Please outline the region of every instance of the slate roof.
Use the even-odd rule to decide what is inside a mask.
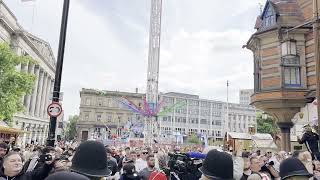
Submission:
[[[267,1],[261,14],[257,17],[254,28],[257,29],[257,32],[263,32],[268,30],[273,29],[276,27],[293,27],[303,23],[304,19],[303,15],[299,6],[297,0],[267,0]],[[265,14],[269,7],[271,7],[275,12],[277,19],[276,24],[267,27],[263,27],[263,18]]]

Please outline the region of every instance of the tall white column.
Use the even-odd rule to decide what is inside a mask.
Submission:
[[[30,110],[31,98],[31,94],[27,94],[24,99],[24,103],[26,108],[26,113],[29,114],[30,114]],[[28,73],[30,74],[34,74],[34,66],[35,68],[34,64],[30,63],[29,62],[28,69]]]
[[[38,84],[38,88],[37,99],[36,105],[35,116],[39,117],[40,110],[41,106],[41,99],[43,86],[44,72],[41,68],[40,70],[40,76]]]
[[[40,73],[39,66],[35,66],[34,69],[34,74],[37,78],[35,82],[35,85],[32,92],[31,100],[30,111],[30,115],[35,116],[36,102],[37,98],[38,86],[39,82],[38,84],[40,77]]]
[[[43,114],[47,100],[47,92],[48,86],[49,76],[46,72],[45,78],[44,76],[43,87],[41,102],[41,106],[40,110],[39,117],[43,117]]]
[[[49,102],[49,98],[51,91],[51,89],[52,81],[50,76],[48,76],[47,80],[47,84],[45,98],[43,112],[43,118],[47,118],[48,117],[47,114],[47,109]]]

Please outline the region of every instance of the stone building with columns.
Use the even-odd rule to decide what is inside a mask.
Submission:
[[[168,139],[175,134],[179,134],[185,137],[192,134],[205,134],[211,140],[222,141],[226,132],[235,132],[248,133],[250,127],[256,127],[256,111],[254,107],[247,105],[224,102],[199,98],[199,96],[175,92],[159,93],[159,99],[164,102],[161,110],[170,108],[175,104],[186,104],[183,106],[174,106],[173,110],[158,118],[159,133],[163,139]],[[140,115],[129,110],[114,99],[120,97],[126,97],[138,106],[142,107],[145,94],[136,92],[134,93],[114,91],[102,91],[91,89],[85,89],[83,88],[80,93],[80,99],[81,97],[79,120],[77,127],[78,140],[85,140],[93,138],[107,139],[109,135],[116,137],[120,137],[124,135],[125,126],[129,122],[139,125],[139,121],[144,122],[144,118]],[[229,115],[227,117],[227,111]]]
[[[110,136],[115,137],[120,137],[124,135],[124,131],[126,124],[130,121],[134,121],[136,122],[143,119],[140,115],[129,110],[121,105],[115,98],[124,97],[129,99],[136,104],[141,105],[143,104],[143,98],[145,95],[137,92],[135,93],[124,92],[114,91],[102,91],[91,89],[87,89],[83,88],[80,93],[81,102],[80,103],[80,109],[79,120],[77,124],[77,136],[78,140],[98,139],[102,139],[102,140],[110,138]]]
[[[7,42],[18,55],[29,55],[37,62],[36,64],[18,65],[17,70],[33,74],[37,77],[32,93],[24,96],[21,100],[23,102],[25,109],[24,111],[15,115],[13,121],[13,126],[22,130],[27,133],[21,134],[16,142],[21,142],[21,146],[27,143],[34,143],[43,144],[47,136],[49,123],[49,118],[46,110],[49,103],[49,97],[53,89],[55,73],[55,63],[56,61],[50,46],[49,43],[25,31],[19,24],[16,17],[4,3],[3,1],[0,1],[0,42]]]
[[[254,93],[251,98],[251,103],[258,108],[271,115],[275,118],[276,122],[281,130],[281,149],[287,151],[291,151],[290,138],[290,132],[295,123],[299,124],[302,119],[301,115],[297,119],[297,113],[300,113],[302,109],[307,109],[314,100],[317,81],[316,72],[316,62],[314,56],[315,48],[314,43],[312,23],[313,18],[313,3],[319,0],[267,0],[262,12],[257,18],[255,25],[256,32],[250,37],[245,47],[249,49],[253,52],[254,68]],[[304,116],[307,117],[307,112]]]

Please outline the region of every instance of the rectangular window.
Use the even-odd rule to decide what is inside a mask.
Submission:
[[[216,124],[217,126],[221,126],[222,124],[221,120],[216,120]]]
[[[86,121],[89,120],[89,114],[85,114],[85,117],[84,118]]]
[[[101,98],[99,98],[97,102],[98,107],[99,106],[102,106],[103,104],[103,102]]]
[[[260,54],[256,53],[254,56],[254,92],[259,92],[261,89],[261,82],[260,65],[261,62],[260,58]]]
[[[97,114],[96,119],[97,121],[101,121],[101,114]]]
[[[107,116],[107,121],[110,122],[112,121],[112,116],[110,115]]]
[[[59,122],[58,124],[58,128],[63,128],[63,122]]]
[[[301,86],[301,74],[300,67],[301,69],[299,56],[295,55],[291,56],[285,57],[282,58],[283,70],[284,82],[285,86],[290,87]],[[296,53],[296,46],[297,45],[293,44],[293,48],[289,48],[295,50],[289,50],[295,52],[289,54],[293,54]],[[286,44],[288,43],[284,43],[282,44]],[[291,43],[290,41],[289,43]],[[283,49],[285,49],[284,47]]]
[[[205,119],[201,119],[200,124],[207,124],[207,120]]]
[[[85,104],[88,105],[92,104],[91,103],[91,99],[90,98],[86,98]]]
[[[288,86],[300,86],[301,82],[300,81],[300,67],[284,67],[284,71],[285,85]]]

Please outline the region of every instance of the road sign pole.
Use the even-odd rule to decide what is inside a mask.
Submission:
[[[55,78],[53,96],[52,102],[60,103],[59,102],[61,80],[63,65],[64,53],[66,36],[69,7],[70,0],[64,0],[64,1],[61,24],[60,31],[60,35],[58,53],[56,68]],[[55,137],[56,125],[57,117],[51,116],[50,119],[48,136],[47,143],[48,146],[54,146],[55,142]]]

